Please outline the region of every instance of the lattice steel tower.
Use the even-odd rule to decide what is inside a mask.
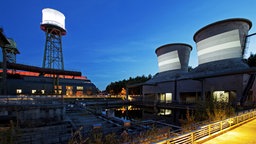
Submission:
[[[20,53],[16,45],[16,43],[12,38],[8,38],[8,40],[10,44],[6,44],[3,49],[6,57],[6,62],[11,63],[16,63],[16,54],[20,54]]]
[[[62,49],[62,35],[63,37],[66,33],[65,26],[65,16],[60,12],[56,10],[48,8],[46,8],[42,10],[42,18],[41,29],[45,32],[46,36],[45,47],[44,52],[43,63],[42,67],[44,68],[59,69],[64,70],[64,65]]]

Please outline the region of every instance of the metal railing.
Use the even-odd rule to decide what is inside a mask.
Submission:
[[[39,105],[52,104],[56,105],[57,104],[62,104],[62,97],[58,95],[51,96],[45,95],[21,95],[13,96],[8,95],[4,96],[0,96],[0,105]]]
[[[256,116],[256,110],[254,109],[249,111],[248,111],[238,115],[234,117],[229,118],[218,122],[213,123],[203,126],[199,127],[198,129],[191,132],[176,136],[174,136],[170,138],[156,142],[154,143],[157,144],[168,144],[172,143],[179,144],[193,144],[193,143],[205,140],[217,135],[225,132],[231,129],[232,128],[240,126],[240,125],[249,121],[255,118]]]

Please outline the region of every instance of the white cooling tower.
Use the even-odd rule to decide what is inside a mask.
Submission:
[[[210,63],[211,62],[215,62],[223,60],[228,61],[226,60],[242,59],[244,51],[245,45],[246,35],[247,37],[248,32],[252,25],[252,23],[248,20],[246,19],[236,18],[234,19],[229,19],[216,22],[206,26],[201,29],[195,33],[194,38],[195,43],[196,41],[199,66],[202,64]]]
[[[159,72],[172,71],[176,70],[187,71],[188,69],[188,65],[190,53],[192,49],[192,48],[190,45],[182,43],[172,43],[174,44],[170,44],[164,45],[156,49],[155,53],[157,54],[158,60]]]

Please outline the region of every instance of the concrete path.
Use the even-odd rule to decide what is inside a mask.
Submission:
[[[256,144],[256,119],[253,120],[245,124],[221,135],[215,138],[205,142],[202,144]]]

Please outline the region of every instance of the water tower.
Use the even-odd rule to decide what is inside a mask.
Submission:
[[[56,10],[50,8],[46,8],[42,10],[42,22],[40,28],[44,31],[46,35],[46,39],[44,53],[43,63],[42,68],[59,69],[64,70],[64,66],[62,48],[62,35],[63,37],[66,33],[65,24],[65,16],[60,12]]]

